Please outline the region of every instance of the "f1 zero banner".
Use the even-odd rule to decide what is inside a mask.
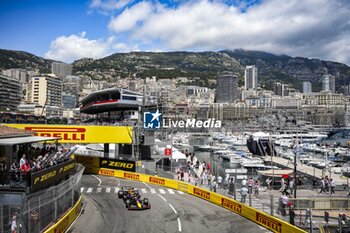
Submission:
[[[36,191],[47,188],[48,187],[56,184],[58,180],[62,179],[64,177],[74,170],[75,166],[75,162],[74,160],[70,160],[66,162],[64,162],[59,164],[40,171],[31,174],[31,189],[33,192]]]
[[[117,170],[122,170],[131,172],[135,172],[136,171],[135,166],[135,161],[127,161],[123,160],[111,159],[99,158],[100,160],[100,168],[105,168]]]
[[[132,127],[122,126],[95,126],[73,125],[60,125],[20,124],[4,124],[4,125],[15,128],[34,131],[37,136],[55,137],[62,138],[57,142],[62,143],[102,143],[130,144],[132,144]]]

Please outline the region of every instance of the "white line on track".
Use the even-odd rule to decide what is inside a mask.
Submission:
[[[81,194],[83,192],[85,188],[83,187],[81,187]]]
[[[118,187],[115,187],[115,193],[118,193],[119,189]]]
[[[91,193],[93,189],[94,188],[89,187],[87,190],[87,193]]]
[[[115,179],[118,181],[117,189],[120,185],[121,184],[119,179]]]
[[[171,207],[175,214],[177,214],[177,212],[174,207],[170,204],[168,205]]]
[[[168,189],[168,192],[171,194],[175,194],[173,189]]]
[[[146,186],[150,189],[152,188],[145,182],[143,182],[145,185]]]
[[[99,182],[98,186],[100,186],[102,184],[102,180],[96,176],[95,175],[91,175],[96,178]]]
[[[144,188],[141,189],[142,193],[147,193],[147,190]]]
[[[177,218],[178,222],[178,229],[180,233],[182,231],[180,218],[179,217]]]
[[[106,193],[110,193],[111,189],[112,188],[107,187],[106,189]]]
[[[97,193],[100,193],[102,190],[102,188],[97,188]]]
[[[179,195],[180,194],[184,194],[184,192],[178,190]]]
[[[161,194],[165,194],[166,193],[163,189],[159,189],[159,191]]]
[[[155,189],[153,189],[151,188],[150,190],[152,194],[155,194],[156,193]]]
[[[167,201],[162,195],[158,194],[157,195],[162,198],[166,203]]]

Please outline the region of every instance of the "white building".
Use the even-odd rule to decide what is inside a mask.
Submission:
[[[257,68],[253,65],[254,66],[246,66],[245,73],[245,90],[247,90],[251,89],[255,90],[257,89],[258,81],[258,72]]]
[[[56,76],[52,74],[44,75],[31,78],[29,85],[27,87],[27,93],[26,100],[27,102],[47,107],[49,106],[56,111],[56,107],[61,109],[62,99],[62,83],[61,79]]]
[[[311,82],[307,81],[306,81],[304,82],[303,83],[303,93],[306,94],[311,93],[312,91],[312,86]]]
[[[331,91],[329,92],[335,93],[335,76],[334,76],[330,74],[325,74],[324,76],[323,74],[322,81],[322,91]]]

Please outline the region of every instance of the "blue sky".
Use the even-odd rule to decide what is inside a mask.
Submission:
[[[182,0],[162,1],[105,0],[0,0],[0,49],[22,50],[48,58],[69,62],[85,57],[100,58],[116,52],[143,51],[174,51],[178,50],[197,51],[241,48],[266,51],[275,53],[337,61],[350,64],[350,2],[345,0],[310,0],[306,1],[294,0],[192,0],[188,1]]]

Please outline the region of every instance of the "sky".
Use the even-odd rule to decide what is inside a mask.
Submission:
[[[350,0],[210,0],[153,0],[149,1],[129,0],[0,0],[0,48],[26,51],[43,57],[66,62],[71,62],[85,57],[98,58],[104,57],[117,52],[146,51],[164,52],[169,51],[215,51],[240,48],[254,50],[335,61],[350,64]]]

